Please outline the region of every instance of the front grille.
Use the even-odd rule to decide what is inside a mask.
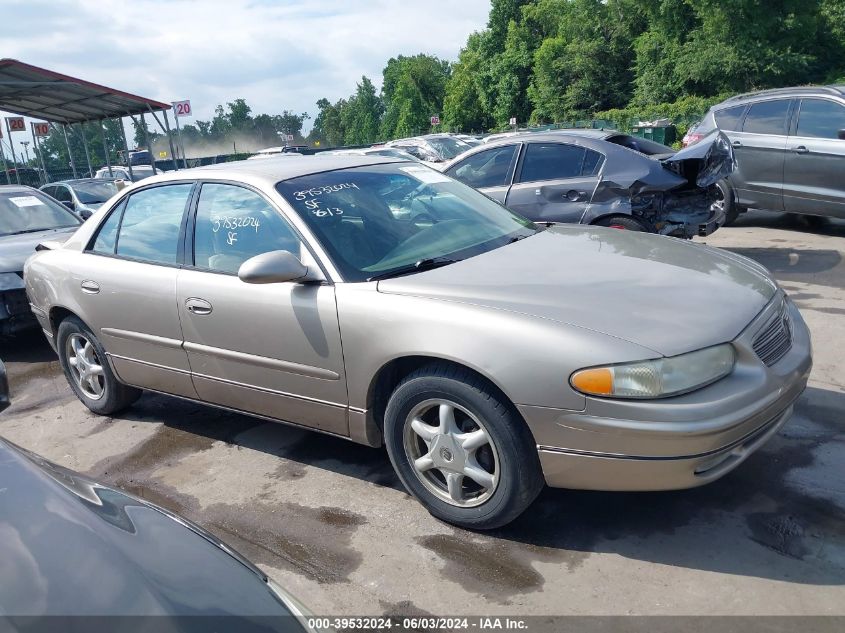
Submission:
[[[754,340],[752,345],[755,352],[765,365],[772,366],[787,354],[792,344],[792,332],[789,318],[785,303],[783,303],[779,312],[760,332]]]

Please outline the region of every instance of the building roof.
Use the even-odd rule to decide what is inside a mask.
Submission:
[[[172,108],[169,104],[146,98],[34,66],[12,59],[0,59],[0,110],[6,111],[56,123],[73,123],[138,114],[151,110],[164,110]]]

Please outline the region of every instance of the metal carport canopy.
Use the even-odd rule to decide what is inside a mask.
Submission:
[[[110,88],[34,66],[12,59],[0,59],[0,110],[57,123],[78,123],[145,113],[151,110],[168,110],[172,105]]]

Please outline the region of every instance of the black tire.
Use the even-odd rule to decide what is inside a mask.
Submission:
[[[638,220],[630,216],[620,216],[611,216],[600,219],[594,223],[597,226],[609,227],[626,230],[642,232],[647,232],[647,228]]]
[[[397,386],[390,398],[385,415],[385,441],[392,464],[404,486],[434,516],[451,524],[470,529],[483,530],[501,527],[518,517],[535,499],[545,485],[535,443],[527,426],[513,406],[497,389],[482,378],[465,369],[442,363],[433,363],[411,373]],[[442,437],[429,444],[411,430],[409,417],[432,402],[446,402],[455,404],[454,419],[463,438],[470,431],[483,429],[489,441],[469,454],[472,458],[464,460],[467,454],[455,444],[454,463],[479,466],[496,476],[492,486],[485,488],[469,476],[457,475],[461,482],[455,485],[461,497],[467,492],[467,503],[477,504],[463,507],[445,499],[451,494],[447,491],[446,478],[457,474],[435,467],[425,473],[418,473],[412,462],[413,447],[409,449],[405,441],[414,442],[428,455],[443,454],[443,445],[438,443]],[[453,463],[448,449],[446,459]]]
[[[142,390],[128,386],[118,381],[111,369],[102,346],[91,330],[77,316],[69,316],[60,323],[57,332],[57,348],[60,362],[68,383],[81,402],[94,413],[102,415],[110,415],[126,408],[136,401],[142,395]],[[78,371],[71,365],[70,355],[73,341],[79,342],[82,340],[89,341],[93,350],[88,352],[91,358],[101,369],[95,378],[103,391],[98,397],[92,396],[93,389],[78,377]],[[80,363],[78,357],[75,362]]]
[[[735,198],[731,187],[724,179],[716,183],[717,195],[717,201],[714,205],[723,204],[725,215],[725,220],[723,226],[730,226],[736,221],[741,211],[735,202]]]

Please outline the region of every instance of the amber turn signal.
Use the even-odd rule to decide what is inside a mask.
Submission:
[[[577,371],[571,377],[571,383],[574,388],[583,393],[599,395],[613,395],[613,372],[611,368],[593,368]]]

